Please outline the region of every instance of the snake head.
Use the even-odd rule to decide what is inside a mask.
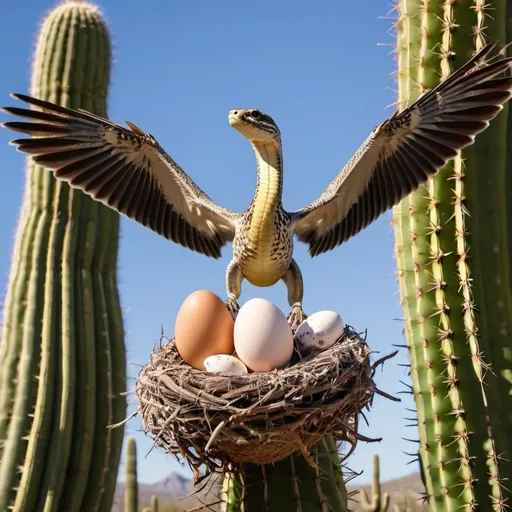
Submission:
[[[236,129],[249,140],[252,142],[275,142],[280,140],[280,131],[273,119],[268,115],[261,111],[256,109],[234,109],[229,112],[229,124]]]

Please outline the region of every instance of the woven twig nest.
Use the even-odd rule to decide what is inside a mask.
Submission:
[[[369,357],[371,352],[364,338],[347,326],[343,338],[326,351],[311,354],[302,360],[297,353],[287,367],[269,372],[234,376],[207,373],[190,367],[180,356],[173,340],[159,345],[152,354],[150,362],[143,367],[137,380],[136,391],[139,401],[139,412],[142,416],[145,432],[170,454],[184,457],[196,475],[203,463],[209,472],[235,468],[246,463],[265,464],[278,461],[299,450],[308,458],[308,448],[327,435],[333,435],[336,439],[348,441],[355,446],[359,413],[371,402],[375,388],[373,381],[374,368],[370,363]]]

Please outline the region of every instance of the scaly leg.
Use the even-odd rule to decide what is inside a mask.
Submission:
[[[300,269],[294,259],[292,259],[290,266],[283,278],[282,278],[286,285],[288,290],[288,301],[292,311],[288,317],[288,321],[294,333],[298,327],[307,318],[302,308],[303,292],[303,281]]]
[[[240,308],[237,301],[241,293],[241,284],[243,280],[243,275],[239,267],[235,261],[231,260],[226,271],[226,287],[228,298],[225,303],[227,308],[231,313],[234,320]]]

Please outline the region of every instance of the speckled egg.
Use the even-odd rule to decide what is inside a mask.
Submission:
[[[299,327],[295,333],[295,340],[298,349],[302,356],[314,351],[322,351],[331,347],[336,341],[340,339],[344,332],[344,324],[340,315],[336,312],[327,310],[314,313],[307,318]]]
[[[290,361],[293,353],[293,334],[285,316],[280,309],[267,300],[260,298],[255,298],[250,300],[242,306],[236,318],[234,330],[234,342],[237,356],[251,371],[264,372],[283,367]]]
[[[218,373],[228,375],[243,375],[248,373],[247,368],[243,362],[237,358],[230,355],[220,354],[218,355],[214,355],[207,357],[204,361],[204,366],[206,371],[212,373]]]
[[[234,354],[234,322],[229,311],[220,297],[208,290],[198,290],[187,297],[183,303],[177,315],[175,325],[175,338],[178,351],[182,358],[191,366],[200,370],[204,370],[204,360],[211,355],[228,354]]]

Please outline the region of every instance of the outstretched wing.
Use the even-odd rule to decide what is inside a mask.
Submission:
[[[483,48],[467,63],[401,113],[397,113],[375,129],[342,170],[318,199],[304,208],[291,214],[294,221],[294,230],[299,240],[309,244],[312,256],[331,250],[352,237],[418,187],[441,168],[461,150],[473,143],[476,135],[486,129],[493,118],[501,111],[504,103],[512,97],[512,77],[494,78],[512,67],[512,59],[504,58],[487,65],[483,62],[485,55],[496,45],[492,43]]]
[[[221,256],[221,247],[234,237],[237,214],[214,203],[171,158],[151,135],[147,134],[129,122],[129,130],[100,117],[81,110],[74,110],[20,94],[11,95],[30,104],[37,109],[6,107],[3,111],[29,120],[2,123],[4,127],[33,136],[33,139],[18,139],[11,142],[40,165],[53,170],[56,178],[67,182],[90,196],[156,232],[160,235],[194,251],[216,258]]]

